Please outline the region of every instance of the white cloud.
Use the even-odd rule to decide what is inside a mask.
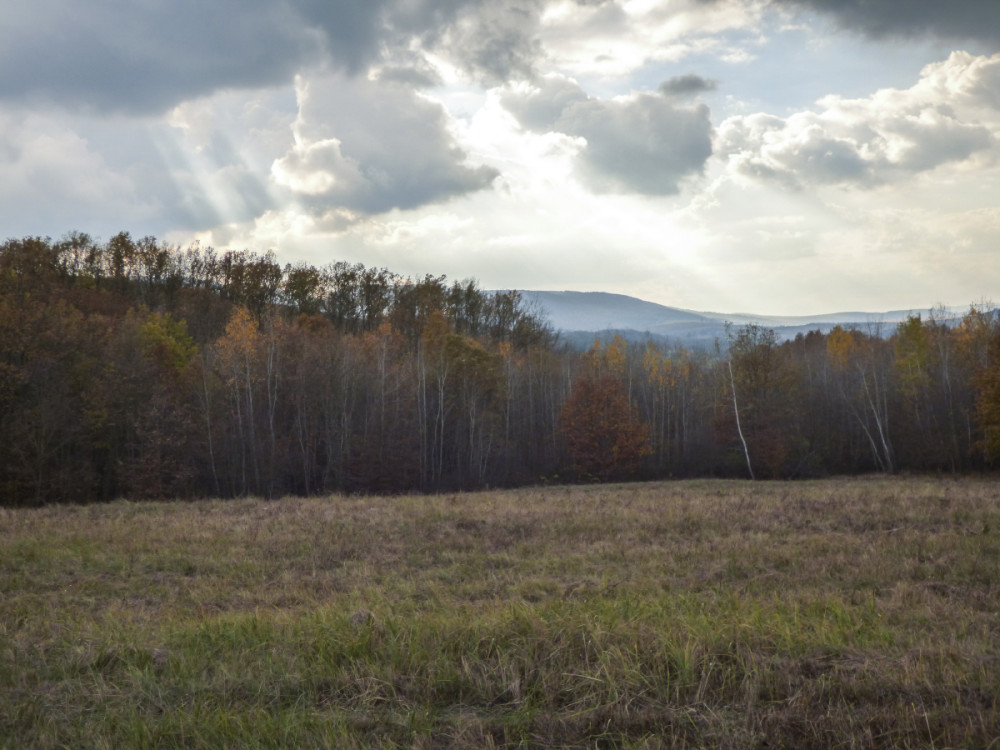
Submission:
[[[1000,54],[988,59],[955,52],[947,61],[926,67],[919,82],[908,90],[884,89],[865,99],[845,99],[832,95],[818,101],[819,110],[797,113],[785,118],[762,114],[733,116],[719,126],[717,149],[740,176],[760,180],[773,180],[794,188],[828,185],[867,187],[887,183],[946,165],[962,163],[974,158],[995,158],[1000,121],[994,104],[998,91]],[[986,121],[980,118],[985,112],[990,116]]]
[[[946,60],[929,64],[923,70],[920,81],[913,89],[929,99],[952,102],[975,112],[985,113],[995,123],[1000,109],[1000,54],[976,56],[964,51],[953,51]]]
[[[711,51],[743,60],[748,57],[744,51],[730,47],[724,32],[752,30],[759,20],[764,3],[757,0],[716,0],[710,3],[699,0],[676,0],[672,2],[650,2],[638,0],[594,2],[579,2],[575,0],[563,0],[549,4],[542,18],[540,36],[550,66],[573,75],[624,76],[651,62],[678,61],[691,54]]]

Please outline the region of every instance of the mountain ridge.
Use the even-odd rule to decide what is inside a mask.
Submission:
[[[811,315],[777,316],[743,313],[724,313],[676,308],[622,294],[602,292],[519,290],[522,297],[545,317],[556,331],[577,339],[584,333],[616,332],[626,334],[626,338],[663,338],[693,344],[707,344],[725,336],[727,324],[740,325],[755,324],[774,329],[779,340],[786,340],[813,330],[827,333],[836,326],[851,327],[867,326],[876,332],[889,333],[883,328],[894,326],[910,316],[918,314],[925,318],[932,314],[940,315],[942,308],[916,308],[877,312],[849,311]],[[943,308],[947,320],[960,317],[964,313],[955,308]]]

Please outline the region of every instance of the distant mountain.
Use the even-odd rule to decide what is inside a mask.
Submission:
[[[678,323],[695,324],[712,323],[712,319],[700,313],[673,308],[624,295],[599,292],[549,291],[520,291],[521,295],[539,308],[555,328],[561,330],[582,330],[593,331],[611,329],[649,330],[653,327]]]
[[[692,346],[710,345],[717,339],[724,339],[726,322],[737,326],[755,324],[774,329],[780,341],[793,338],[798,334],[815,330],[827,333],[836,326],[855,327],[887,335],[893,331],[898,323],[915,314],[920,314],[926,319],[931,313],[930,309],[899,310],[875,313],[869,312],[849,312],[803,316],[766,316],[737,313],[700,312],[670,307],[624,295],[598,292],[552,291],[521,291],[523,298],[535,307],[566,340],[576,344],[589,345],[597,333],[620,333],[628,339],[665,339]],[[946,310],[946,315],[960,317],[966,311]]]

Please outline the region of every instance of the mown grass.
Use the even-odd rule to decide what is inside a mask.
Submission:
[[[346,497],[163,504],[121,502],[99,506],[0,511],[0,748],[447,747],[1000,748],[1000,575],[1000,483],[975,479],[869,478],[790,483],[704,481],[538,489],[428,497]]]

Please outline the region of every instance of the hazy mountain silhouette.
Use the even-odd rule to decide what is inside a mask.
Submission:
[[[706,346],[725,338],[726,322],[739,326],[752,323],[774,329],[779,340],[794,338],[797,334],[812,331],[828,332],[837,325],[888,335],[893,332],[897,324],[911,315],[919,314],[926,320],[931,314],[931,308],[872,312],[850,311],[803,316],[770,316],[750,314],[695,311],[671,307],[624,295],[599,292],[553,291],[521,291],[522,296],[539,311],[567,341],[588,345],[597,333],[622,333],[628,339],[667,339],[686,345]],[[964,311],[945,309],[946,319],[961,317]],[[934,314],[941,316],[940,308]]]

